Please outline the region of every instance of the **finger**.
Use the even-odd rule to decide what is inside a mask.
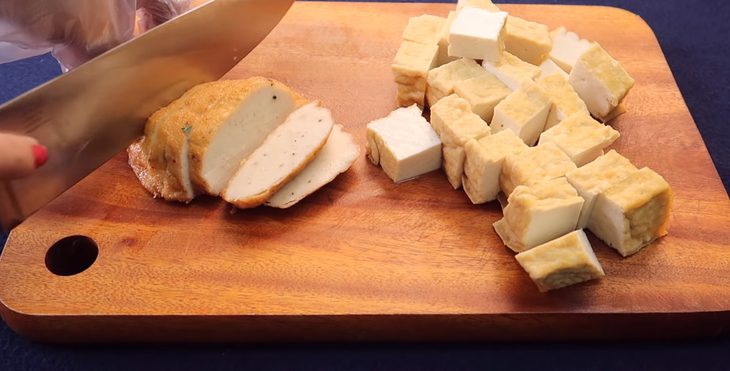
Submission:
[[[37,168],[41,166],[46,162],[48,157],[46,148],[38,143],[34,138],[14,134],[0,133],[0,179],[14,179],[24,177],[29,175]]]

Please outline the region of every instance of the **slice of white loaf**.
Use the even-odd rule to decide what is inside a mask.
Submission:
[[[350,134],[344,131],[342,125],[335,125],[330,134],[324,146],[311,163],[307,165],[304,169],[268,200],[264,205],[283,209],[291,207],[306,197],[332,181],[340,174],[347,171],[360,154],[360,149]]]
[[[325,108],[319,107],[319,102],[313,102],[302,107],[291,113],[281,125],[277,127],[253,153],[246,158],[221,194],[223,199],[239,208],[251,208],[262,204],[272,196],[311,162],[325,144],[334,124],[330,111]]]
[[[127,149],[128,157],[128,163],[144,188],[155,198],[162,197],[161,182],[157,174],[150,171],[150,166],[148,154],[147,152],[143,150],[145,143],[149,137],[143,137],[132,143]]]
[[[129,163],[144,187],[154,196],[170,200],[188,202],[199,192],[217,196],[237,170],[242,160],[249,156],[264,140],[295,109],[306,102],[303,98],[284,85],[274,80],[261,77],[254,77],[244,80],[228,80],[211,82],[195,86],[182,96],[156,112],[148,119],[145,129],[145,137],[128,148]]]
[[[227,80],[205,84],[209,98],[202,97],[191,101],[191,111],[196,113],[180,124],[190,124],[189,134],[190,148],[190,173],[194,186],[209,194],[217,195],[223,190],[240,165],[241,161],[251,155],[278,126],[282,124],[289,114],[305,102],[300,96],[282,83],[268,78],[256,77],[243,80]]]

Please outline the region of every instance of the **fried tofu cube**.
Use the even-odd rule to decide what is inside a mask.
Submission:
[[[576,34],[567,30],[563,27],[559,27],[551,32],[550,34],[553,45],[549,55],[552,61],[567,73],[570,73],[577,60],[583,53],[591,47],[591,42],[581,38]]]
[[[528,186],[523,185],[517,186],[508,198],[508,205],[503,209],[504,217],[494,224],[495,230],[506,246],[516,252],[522,252],[554,239],[576,229],[577,224],[584,201],[564,177],[535,183]]]
[[[438,50],[436,66],[440,66],[460,58],[455,56],[450,56],[448,52],[449,42],[449,33],[451,25],[456,15],[456,11],[450,11],[446,20],[444,27],[441,32],[440,39],[438,44],[439,48]]]
[[[458,169],[463,169],[464,160],[465,156],[463,147],[459,146],[442,146],[442,167],[451,186],[456,190],[460,188],[462,184],[461,181],[461,173],[458,172]],[[458,177],[458,181],[455,181],[456,177]]]
[[[611,116],[616,117],[612,113],[619,105],[633,86],[635,81],[618,62],[613,59],[599,44],[595,43],[579,57],[570,73],[569,82],[580,97],[586,104],[587,108],[593,116],[604,122]]]
[[[597,196],[588,224],[589,229],[599,238],[615,249],[624,257],[629,256],[636,253],[656,239],[667,234],[673,197],[671,187],[659,174],[648,168],[642,168],[607,189]]]
[[[491,122],[496,105],[507,97],[512,91],[492,74],[485,71],[483,75],[469,79],[457,82],[454,86],[455,93],[469,102],[472,112],[478,115],[486,122]]]
[[[437,45],[429,45],[408,41],[403,41],[395,56],[392,66],[394,76],[397,83],[406,84],[411,84],[417,81],[421,81],[424,89],[426,85],[426,78],[428,73],[434,66],[437,49]]]
[[[587,115],[590,114],[585,104],[572,87],[567,79],[567,75],[556,73],[557,74],[543,75],[536,82],[551,99],[553,103],[546,122],[545,131],[574,114],[581,112]]]
[[[426,95],[428,104],[432,105],[442,98],[454,93],[454,87],[457,82],[488,74],[481,66],[472,60],[462,58],[435,68],[428,72],[427,81],[427,86]]]
[[[414,105],[407,108],[399,108],[392,112],[386,117],[373,121],[367,125],[367,155],[373,164],[381,166],[386,174],[395,182],[401,182],[440,168],[441,162],[441,141],[428,123],[421,115],[421,109]]]
[[[441,136],[441,140],[445,146],[462,146],[471,139],[478,139],[490,134],[489,125],[478,116],[470,112],[453,121],[448,121],[444,123],[444,127]]]
[[[527,273],[538,288],[540,292],[544,292],[603,277],[605,274],[583,230],[577,230],[529,250],[518,254],[514,257]]]
[[[501,11],[491,0],[457,0],[457,11],[462,9],[466,7],[471,7],[478,8],[494,12]]]
[[[540,75],[541,71],[540,67],[531,64],[523,61],[517,57],[505,51],[498,61],[490,61],[484,60],[482,63],[483,68],[494,75],[513,91],[519,89],[525,80],[532,80],[536,78]]]
[[[409,20],[403,32],[402,36],[403,40],[430,45],[438,45],[447,20],[446,18],[425,14],[423,15],[409,18]]]
[[[441,137],[443,145],[443,167],[449,182],[455,190],[462,186],[462,176],[464,171],[465,153],[464,144],[470,140],[477,140],[490,134],[490,128],[480,117],[473,113],[469,113],[464,116],[454,121],[447,121],[444,126]]]
[[[549,30],[547,26],[542,24],[525,20],[521,18],[509,15],[507,18],[505,29],[505,50],[523,60],[534,65],[539,65],[546,59],[552,48],[552,42]]]
[[[549,59],[545,59],[539,66],[541,71],[540,77],[547,76],[554,74],[557,74],[563,77],[567,81],[569,75],[560,67],[552,60],[548,58]]]
[[[582,166],[594,160],[603,154],[603,150],[614,142],[620,136],[619,132],[609,126],[600,123],[585,113],[579,112],[572,115],[555,126],[547,130],[540,135],[539,144],[550,143],[554,144],[566,153],[578,167]]]
[[[536,183],[565,176],[569,171],[576,169],[576,165],[572,162],[568,156],[556,146],[549,143],[529,148],[519,153],[508,156],[505,160],[500,178],[500,186],[505,195],[509,196],[517,186],[522,185],[529,186]]]
[[[552,101],[543,90],[533,83],[525,83],[523,87],[513,92],[495,106],[493,119],[490,125],[493,132],[499,132],[503,130],[511,130],[516,134],[529,146],[535,145],[544,129],[549,112],[552,106]]]
[[[479,139],[490,134],[490,127],[478,116],[470,112],[457,119],[452,121],[446,121],[442,131],[441,139],[443,144],[447,146],[462,146],[471,139]]]
[[[464,99],[455,94],[452,94],[441,99],[431,107],[431,125],[440,138],[442,135],[443,128],[446,122],[453,122],[463,117],[472,112],[469,103]]]
[[[496,134],[483,137],[478,140],[470,140],[464,145],[465,152],[464,173],[462,179],[464,190],[473,204],[480,204],[495,200],[500,191],[499,181],[504,161],[507,156],[520,153],[528,148],[520,138],[510,131],[503,131]]]
[[[425,95],[424,97],[423,89],[419,89],[419,88],[412,85],[396,84],[397,90],[397,97],[396,95],[397,102],[400,107],[408,107],[414,104],[418,105],[420,107],[424,107],[425,101],[424,102]]]
[[[570,171],[566,174],[566,178],[569,182],[585,200],[578,223],[578,228],[582,229],[587,227],[589,218],[592,212],[597,195],[601,193],[613,185],[626,178],[639,170],[628,159],[622,156],[615,151],[611,150],[593,161],[577,169]]]
[[[504,12],[492,12],[482,9],[470,7],[466,7],[457,13],[452,24],[451,24],[448,38],[449,44],[448,55],[466,58],[493,61],[498,61],[504,49],[504,44],[505,22],[508,14]]]
[[[411,102],[419,102],[422,107],[425,99],[426,86],[426,82],[428,71],[434,67],[439,46],[422,44],[410,41],[403,41],[394,59],[392,66],[395,82],[400,85],[410,87],[410,89],[401,86],[398,91],[398,100],[399,104]]]

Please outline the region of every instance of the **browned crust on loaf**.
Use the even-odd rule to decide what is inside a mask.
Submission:
[[[177,135],[171,134],[171,127],[179,126],[177,116],[185,112],[187,108],[185,100],[179,98],[152,114],[148,120],[145,129],[145,134],[141,149],[147,165],[144,173],[154,184],[155,192],[151,192],[154,197],[161,197],[167,200],[173,201],[190,202],[194,196],[188,195],[179,179],[181,168],[175,169],[169,163],[169,158],[175,157],[175,150],[179,152],[182,138],[176,139]],[[193,100],[201,91],[199,85],[188,90],[184,95]]]
[[[149,163],[153,171],[163,171],[166,167],[164,161],[164,146],[157,145],[164,142],[164,138],[160,138],[161,129],[165,127],[170,121],[169,119],[175,114],[187,109],[186,101],[181,98],[193,99],[200,91],[200,84],[186,91],[180,98],[173,101],[169,104],[153,113],[148,119],[145,128],[145,140],[142,148],[147,155]]]
[[[143,146],[146,138],[143,136],[132,144],[127,148],[128,158],[128,163],[143,187],[155,198],[162,198],[168,201],[188,202],[192,200],[187,194],[181,191],[177,192],[173,191],[166,187],[163,177],[170,174],[163,174],[151,171],[149,160]]]
[[[157,195],[167,200],[185,202],[190,202],[196,193],[189,194],[181,181],[183,169],[178,161],[184,140],[185,140],[183,131],[184,121],[181,117],[187,114],[189,108],[184,99],[179,98],[154,113],[148,120],[145,130],[146,134],[143,149],[148,159],[149,168],[147,172],[157,181],[159,191]],[[202,91],[198,85],[187,91],[183,96],[189,99],[196,99]]]
[[[319,153],[324,146],[334,126],[334,124],[328,133],[313,152],[296,168],[285,177],[266,191],[256,195],[243,199],[234,200],[229,202],[239,209],[253,208],[263,204],[288,182],[302,171]]]
[[[185,135],[182,128],[173,123],[161,129],[162,133],[160,133],[165,140],[161,145],[164,149],[165,170],[162,175],[163,183],[163,189],[162,196],[167,200],[186,202],[190,202],[195,196],[195,192],[188,193],[182,181],[182,173],[190,169],[183,168],[180,156],[185,139]]]
[[[150,173],[150,169],[149,160],[144,149],[144,142],[146,137],[143,136],[132,144],[127,148],[128,158],[128,163],[143,187],[155,198],[160,197],[161,195],[161,185],[158,179],[151,174]]]

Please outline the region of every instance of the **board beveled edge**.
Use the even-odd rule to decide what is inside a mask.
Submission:
[[[60,316],[26,315],[9,310],[3,303],[2,317],[12,330],[33,341],[60,344],[110,343],[210,343],[233,342],[237,343],[326,342],[448,342],[471,341],[609,341],[613,340],[636,341],[679,339],[701,339],[726,338],[730,336],[730,311],[667,313],[561,313],[457,314],[291,315],[224,315],[196,316],[176,315],[142,316]]]

